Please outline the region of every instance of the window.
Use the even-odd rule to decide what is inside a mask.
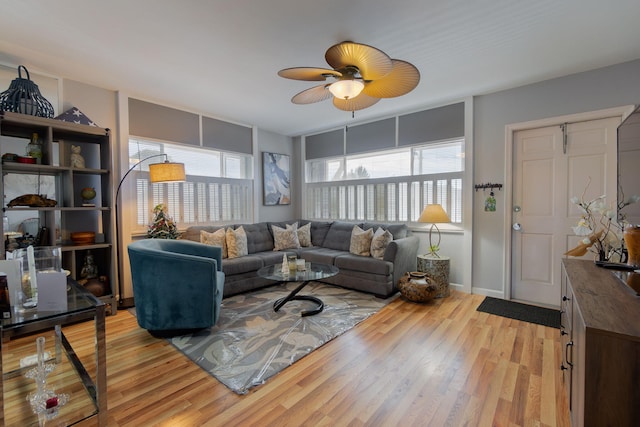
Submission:
[[[464,168],[464,138],[392,150],[379,151],[371,153],[310,160],[306,162],[306,177],[307,199],[306,214],[309,219],[335,219],[398,222],[415,222],[426,204],[437,203],[442,205],[454,223],[462,223],[462,179]]]
[[[226,221],[250,221],[252,217],[253,171],[253,159],[251,155],[184,146],[179,144],[130,138],[129,143],[129,167],[133,166],[141,160],[153,155],[166,154],[171,161],[184,163],[188,181],[181,183],[149,183],[148,164],[163,161],[162,157],[155,157],[143,162],[133,171],[136,190],[136,221],[137,231],[145,230],[151,218],[153,208],[160,203],[165,204],[168,212],[181,228],[198,224],[208,224]]]

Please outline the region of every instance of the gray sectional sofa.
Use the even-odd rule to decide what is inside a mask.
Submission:
[[[261,267],[281,263],[284,253],[294,254],[308,261],[332,265],[339,267],[339,274],[323,280],[324,282],[372,294],[384,298],[394,294],[397,290],[397,282],[405,272],[416,270],[416,259],[418,247],[418,238],[412,234],[405,224],[351,223],[338,221],[330,222],[300,220],[296,221],[228,225],[223,227],[207,226],[191,226],[179,238],[200,242],[200,231],[213,232],[221,228],[230,228],[236,229],[242,225],[247,237],[248,254],[242,257],[222,259],[222,269],[225,274],[224,297],[271,285],[276,282],[258,277],[256,273]],[[394,239],[388,244],[382,259],[357,255],[350,253],[351,234],[355,224],[364,230],[381,228],[390,232]],[[301,227],[310,223],[311,242],[313,246],[274,251],[273,225],[283,228],[295,222]]]

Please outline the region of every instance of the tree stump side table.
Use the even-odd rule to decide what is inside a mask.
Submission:
[[[450,262],[450,258],[445,256],[437,257],[430,255],[417,255],[417,270],[426,273],[435,281],[438,291],[435,298],[440,298],[450,296],[449,280]]]

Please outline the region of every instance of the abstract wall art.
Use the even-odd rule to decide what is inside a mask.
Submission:
[[[291,201],[290,161],[289,155],[267,152],[263,152],[263,183],[264,205],[270,206],[277,205],[289,205]]]

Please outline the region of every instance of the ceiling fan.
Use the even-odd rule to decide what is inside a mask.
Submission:
[[[367,45],[346,41],[330,47],[325,54],[325,60],[333,69],[309,67],[287,68],[279,71],[278,75],[285,78],[308,81],[325,81],[332,78],[333,82],[316,86],[296,94],[291,100],[294,104],[309,104],[325,100],[332,97],[334,106],[345,111],[356,111],[372,106],[382,98],[389,98],[401,96],[413,90],[420,81],[420,73],[415,66],[405,61],[391,58],[381,50]]]

